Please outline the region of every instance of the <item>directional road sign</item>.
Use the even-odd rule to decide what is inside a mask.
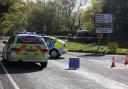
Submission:
[[[113,31],[113,29],[111,28],[96,28],[96,33],[112,33]]]
[[[95,23],[96,29],[96,33],[112,33],[113,31],[113,24],[115,19],[113,15],[111,14],[96,14],[95,17]]]
[[[95,17],[95,23],[113,23],[114,21],[114,16],[111,14],[96,14]]]

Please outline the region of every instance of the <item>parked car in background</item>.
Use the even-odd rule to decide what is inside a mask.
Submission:
[[[9,62],[12,61],[10,62],[16,61],[31,62],[39,63],[41,64],[41,68],[45,68],[47,66],[48,58],[48,48],[42,36],[34,33],[28,32],[30,33],[22,33],[14,34],[9,38],[8,42],[4,41],[2,42],[6,45],[3,48],[3,52],[2,57],[3,55],[3,61]]]
[[[55,37],[49,36],[43,36],[44,39],[49,49],[49,54],[51,58],[58,58],[62,55],[66,53],[67,53],[66,43],[63,41]]]

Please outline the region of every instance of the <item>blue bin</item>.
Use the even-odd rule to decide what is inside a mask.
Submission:
[[[69,69],[75,69],[80,68],[80,58],[69,58]]]

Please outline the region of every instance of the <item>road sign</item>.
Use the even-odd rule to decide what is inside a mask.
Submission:
[[[113,29],[111,28],[96,28],[96,33],[112,33],[113,31]]]
[[[113,23],[114,21],[114,16],[111,14],[96,14],[95,17],[95,23]]]
[[[69,69],[75,69],[80,68],[80,58],[69,58]]]
[[[96,14],[95,17],[95,23],[96,29],[96,33],[112,33],[113,31],[113,23],[115,19],[113,15],[111,14]]]
[[[110,23],[107,23],[103,24],[96,24],[94,25],[98,28],[112,28],[113,26],[114,25]]]
[[[99,40],[103,39],[103,34],[97,34],[97,39]]]

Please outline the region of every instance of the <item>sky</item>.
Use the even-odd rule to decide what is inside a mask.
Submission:
[[[85,5],[81,7],[81,9],[85,9],[90,6],[91,6],[91,0],[86,0],[88,1],[84,4]]]
[[[83,10],[87,9],[87,7],[91,6],[91,0],[86,0],[86,2],[83,2],[82,7],[81,5],[80,9]],[[76,10],[76,12],[79,5],[80,1],[81,0],[79,0],[77,1],[78,5],[76,5],[76,9],[74,11]]]

